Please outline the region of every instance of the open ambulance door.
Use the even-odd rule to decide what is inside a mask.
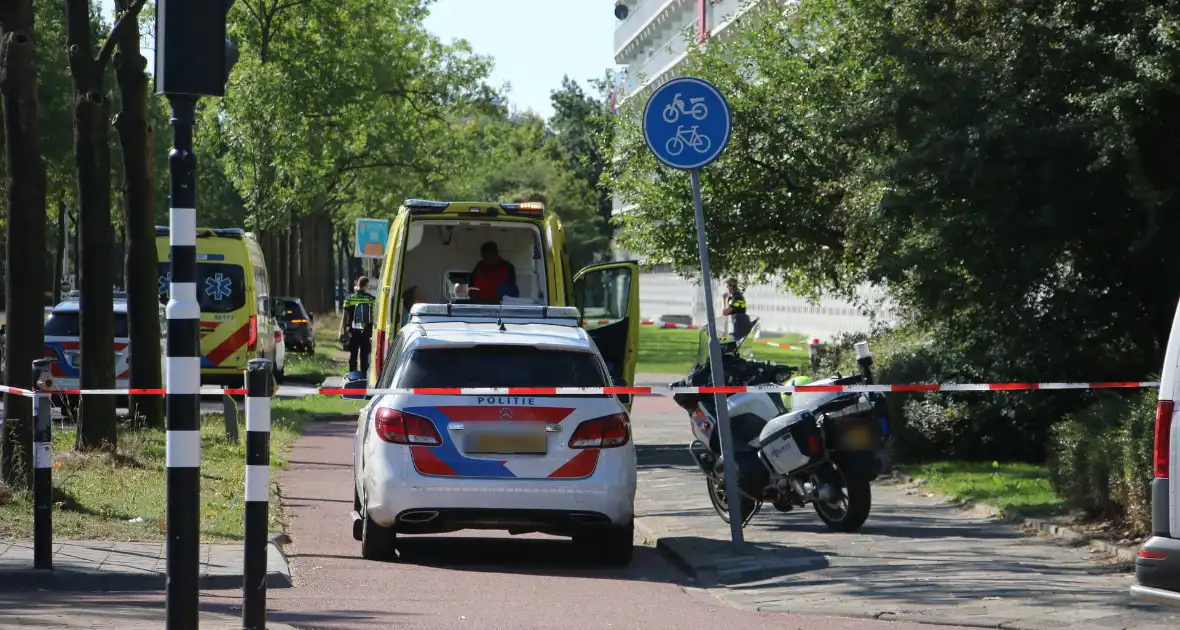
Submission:
[[[614,384],[618,386],[634,386],[638,352],[640,316],[639,311],[639,264],[634,261],[604,263],[588,266],[574,276],[574,301],[581,314],[581,326],[591,325],[587,331],[603,355]],[[631,396],[620,397],[630,411]],[[597,325],[598,321],[606,321],[606,324]]]
[[[389,347],[401,327],[401,294],[404,289],[401,285],[402,265],[406,252],[409,223],[407,212],[399,212],[391,224],[376,296],[378,303],[372,343],[372,352],[368,377],[368,383],[377,383],[385,362]]]

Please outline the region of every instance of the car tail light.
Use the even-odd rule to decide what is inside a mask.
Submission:
[[[380,374],[383,366],[383,359],[386,353],[385,344],[385,330],[378,330],[376,335],[377,337],[377,353],[375,357],[373,357],[374,374]]]
[[[1170,441],[1173,416],[1175,407],[1174,401],[1162,400],[1158,402],[1155,424],[1154,447],[1154,466],[1156,478],[1169,478],[1170,452],[1171,446]]]
[[[294,318],[289,321],[290,324],[304,324],[308,323],[308,320],[303,318]]]
[[[442,438],[432,422],[427,418],[387,408],[380,408],[375,415],[375,429],[378,436],[381,440],[391,443],[427,446],[436,446],[442,444]]]
[[[276,330],[273,335],[275,343],[281,343],[283,340],[283,335],[282,331],[280,331]]]
[[[621,413],[582,422],[575,431],[569,442],[569,447],[574,449],[595,448],[611,448],[626,445],[630,437],[629,420],[626,414]]]
[[[249,318],[249,336],[247,346],[248,351],[253,351],[257,348],[258,336],[257,317],[252,315]]]

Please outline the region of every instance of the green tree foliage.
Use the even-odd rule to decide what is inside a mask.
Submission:
[[[449,155],[448,116],[484,96],[488,62],[463,45],[444,45],[422,27],[426,3],[421,0],[317,0],[298,4],[273,0],[242,0],[231,14],[232,28],[243,51],[225,98],[217,108],[207,107],[204,129],[218,129],[224,154],[219,162],[245,204],[250,225],[262,228],[273,226],[291,216],[344,206],[367,209],[385,204],[389,193],[422,185]]]
[[[735,112],[733,142],[723,158],[703,172],[712,262],[717,273],[780,276],[798,292],[847,292],[865,281],[884,285],[900,306],[903,321],[928,331],[937,360],[926,363],[926,377],[939,380],[1135,380],[1159,367],[1180,288],[1180,225],[1174,176],[1180,155],[1172,139],[1180,130],[1176,92],[1180,55],[1175,32],[1180,11],[1164,0],[1118,2],[997,0],[953,3],[931,0],[803,0],[795,9],[746,18],[729,42],[712,42],[694,55],[686,72],[712,80],[726,93]],[[614,184],[637,210],[623,221],[623,244],[688,272],[697,265],[687,176],[657,166],[642,143],[635,106],[620,124]],[[1032,457],[1041,452],[1048,425],[1082,398],[1041,395],[972,401],[971,437],[987,448]]]
[[[561,88],[551,94],[555,115],[547,122],[532,112],[514,114],[503,101],[485,105],[479,114],[454,123],[451,132],[461,148],[460,157],[449,165],[446,178],[431,193],[442,199],[505,201],[541,201],[561,218],[566,229],[572,265],[577,269],[609,251],[611,231],[609,223],[611,199],[602,177],[606,167],[603,138],[614,131],[603,99],[586,94],[576,82],[566,77]]]

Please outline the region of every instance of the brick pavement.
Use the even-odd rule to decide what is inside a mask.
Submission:
[[[108,594],[71,593],[64,597],[60,593],[44,592],[23,592],[19,593],[0,593],[0,630],[28,629],[71,628],[134,630],[158,630],[165,627],[165,612],[162,592],[148,593],[124,593],[119,597],[113,597]],[[205,596],[201,602],[199,625],[204,630],[239,630],[243,627],[240,606],[228,606]],[[267,630],[295,630],[292,626],[267,620]]]
[[[748,549],[735,554],[729,542],[729,527],[715,515],[706,494],[704,480],[687,453],[688,419],[669,398],[650,398],[637,401],[632,417],[639,454],[638,530],[719,599],[733,606],[764,611],[814,613],[971,626],[1039,630],[1055,628],[1131,628],[1142,630],[1180,627],[1180,613],[1131,602],[1126,592],[1134,579],[1125,566],[1087,546],[1026,534],[981,515],[947,505],[909,486],[894,482],[875,485],[873,513],[860,534],[831,534],[811,509],[782,514],[767,504],[745,530]]]
[[[165,585],[165,546],[162,542],[54,541],[53,571],[33,569],[33,541],[0,540],[0,592],[41,589],[69,591],[125,591],[163,589]],[[200,550],[201,566],[200,587],[206,589],[236,589],[242,586],[242,544],[202,544]],[[290,571],[286,558],[274,542],[268,546],[268,588],[291,586]]]

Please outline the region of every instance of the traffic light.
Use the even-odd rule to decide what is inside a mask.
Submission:
[[[156,9],[157,31],[155,70],[156,94],[207,96],[223,96],[231,68],[238,58],[238,47],[226,38],[226,16],[235,0],[222,0],[223,11],[208,11],[211,0],[157,0]]]

